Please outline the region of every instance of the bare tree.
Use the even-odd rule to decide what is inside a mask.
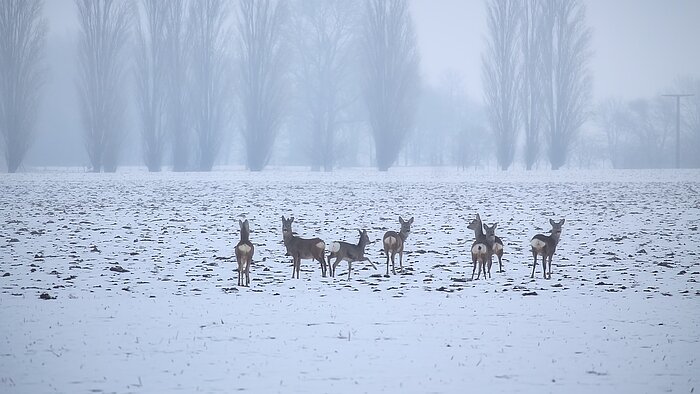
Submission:
[[[160,171],[161,167],[166,134],[165,126],[167,97],[165,68],[166,64],[166,24],[168,9],[168,3],[160,0],[142,0],[140,4],[139,23],[136,24],[137,38],[136,65],[137,100],[139,105],[142,127],[143,154],[145,163],[151,172]]]
[[[491,128],[495,136],[498,164],[502,170],[508,169],[513,161],[517,139],[517,134],[519,123],[519,115],[518,98],[520,81],[519,74],[519,46],[518,40],[521,5],[519,0],[488,0],[486,5],[487,11],[487,23],[489,34],[486,51],[482,58],[482,71],[486,101],[486,108],[488,112]]]
[[[475,118],[468,115],[467,111],[471,105],[467,99],[463,79],[456,73],[450,70],[442,74],[437,87],[424,86],[420,96],[420,103],[417,110],[415,131],[408,136],[405,149],[413,164],[438,166],[463,163],[472,148],[476,146],[476,141],[471,141],[466,135],[466,131],[471,130]],[[461,142],[467,143],[462,146]]]
[[[86,144],[93,171],[98,172],[104,169],[107,173],[116,171],[119,151],[123,140],[122,130],[126,103],[124,93],[126,60],[123,55],[129,35],[130,6],[127,1],[113,0],[75,0],[79,15],[80,31],[79,47],[80,75],[78,84],[81,101],[82,116],[85,129]]]
[[[322,168],[326,171],[331,171],[335,164],[335,158],[342,150],[337,145],[337,135],[342,123],[347,122],[347,108],[355,97],[350,85],[351,79],[352,48],[358,8],[355,3],[344,0],[302,0],[295,3],[295,38],[297,54],[300,59],[297,80],[302,92],[302,101],[312,130],[309,153],[313,171]]]
[[[562,1],[558,0],[547,0],[544,4],[544,29],[542,33],[544,68],[544,90],[543,101],[545,108],[544,128],[548,142],[548,155],[552,169],[557,169],[565,164],[570,146],[576,134],[587,118],[590,99],[591,81],[588,64],[591,54],[589,49],[590,41],[590,31],[585,22],[585,5],[579,0]]]
[[[523,129],[525,135],[524,158],[527,171],[531,170],[538,158],[540,151],[540,133],[543,117],[542,95],[543,87],[543,72],[541,40],[543,25],[544,9],[540,0],[524,0],[521,4],[522,8],[520,26],[520,44],[521,60],[520,64],[521,86],[519,98],[520,111]]]
[[[184,0],[169,0],[164,2],[167,8],[167,16],[165,22],[166,65],[164,70],[166,82],[167,99],[166,106],[166,126],[170,133],[170,139],[172,151],[172,170],[178,172],[187,170],[189,165],[190,147],[190,128],[187,107],[187,65],[186,36],[187,4]]]
[[[274,143],[281,124],[286,96],[286,80],[285,49],[283,31],[285,27],[287,14],[286,3],[278,0],[241,0],[238,24],[240,36],[240,101],[244,120],[243,133],[245,141],[247,166],[252,171],[261,171],[269,161]]]
[[[613,100],[605,102],[598,111],[598,122],[606,134],[608,142],[608,153],[614,168],[651,168],[670,167],[672,154],[672,138],[675,128],[675,113],[673,104],[661,96],[653,99],[637,99],[624,103]]]
[[[364,65],[364,96],[375,145],[377,167],[381,171],[386,171],[396,162],[406,136],[413,128],[419,90],[419,58],[413,25],[406,0],[367,0],[364,27],[361,35],[362,57]]]
[[[632,134],[636,137],[637,146],[641,149],[633,158],[634,167],[643,168],[671,167],[672,163],[671,145],[675,127],[674,105],[668,99],[658,96],[650,100],[644,99],[630,101],[629,106],[635,119],[634,125],[631,129]]]
[[[599,125],[603,130],[607,138],[607,152],[612,165],[615,169],[623,167],[625,153],[624,149],[626,133],[630,123],[630,119],[629,112],[624,104],[619,100],[611,99],[606,101],[598,107],[597,116],[597,121]]]
[[[228,2],[221,0],[192,1],[189,14],[192,61],[191,69],[192,77],[190,89],[191,93],[193,114],[193,126],[197,140],[197,170],[208,171],[212,169],[222,143],[224,127],[228,124],[232,111],[229,43],[230,33],[227,27],[229,22],[230,10]]]
[[[47,28],[45,19],[41,18],[43,0],[1,0],[0,5],[0,131],[2,135],[5,158],[8,172],[13,173],[17,171],[25,155],[31,144],[37,115],[40,91],[44,81],[41,64]]]

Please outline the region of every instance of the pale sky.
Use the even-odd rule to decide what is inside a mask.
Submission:
[[[594,54],[590,64],[594,82],[594,99],[599,100],[614,96],[624,98],[651,97],[672,85],[677,77],[690,75],[700,78],[700,0],[585,0],[588,23],[593,32],[592,47]],[[409,0],[416,28],[424,77],[427,83],[435,84],[446,71],[456,72],[462,77],[468,94],[477,101],[482,97],[481,86],[480,58],[486,35],[484,0]],[[65,34],[75,31],[77,23],[73,0],[47,0],[45,4],[50,27],[50,34]]]
[[[593,95],[596,101],[611,97],[627,99],[652,96],[664,91],[680,76],[693,76],[700,79],[700,0],[586,0],[587,20],[593,34],[591,46],[594,52],[590,65],[594,80]],[[485,8],[483,0],[410,0],[421,53],[421,59],[424,76],[429,83],[435,83],[447,69],[457,72],[462,76],[469,95],[476,99],[481,99],[480,58],[486,35]]]

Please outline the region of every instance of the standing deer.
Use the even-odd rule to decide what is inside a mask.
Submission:
[[[551,279],[551,267],[553,254],[554,254],[559,241],[565,219],[563,219],[559,222],[554,222],[551,218],[549,221],[552,228],[549,235],[537,234],[532,238],[530,243],[532,248],[532,252],[534,260],[531,278],[534,278],[535,271],[537,266],[537,257],[538,255],[542,256],[543,276],[546,279]],[[548,262],[548,270],[547,267],[547,260]]]
[[[249,286],[250,280],[250,267],[254,253],[254,247],[249,238],[250,231],[248,219],[244,221],[239,220],[240,232],[240,240],[235,248],[235,254],[238,266],[238,286]],[[245,285],[244,282],[244,273],[245,275]]]
[[[399,216],[399,221],[401,225],[401,229],[398,233],[394,231],[387,231],[382,238],[383,242],[384,251],[387,257],[386,263],[387,267],[386,275],[389,275],[389,260],[391,257],[392,269],[392,273],[396,276],[395,267],[395,257],[396,253],[399,253],[400,259],[400,270],[402,270],[402,258],[405,241],[410,233],[410,227],[414,220],[413,216],[407,221],[405,221]]]
[[[503,250],[504,250],[502,241],[499,237],[495,235],[495,231],[498,224],[499,223],[495,223],[490,227],[486,224],[483,225],[485,233],[486,238],[491,248],[492,254],[497,256],[499,261],[499,273],[503,272],[502,263]],[[492,255],[489,261],[488,267],[489,277],[492,263]]]
[[[487,239],[485,234],[483,232],[482,223],[479,214],[477,214],[475,219],[473,219],[467,227],[475,232],[475,240],[472,244],[470,251],[472,256],[473,266],[473,270],[471,278],[472,281],[478,265],[477,279],[479,279],[482,271],[483,271],[485,280],[487,277],[486,265],[490,263],[492,254],[492,250]]]
[[[368,261],[376,271],[376,266],[369,258],[364,256],[365,248],[369,242],[369,238],[366,230],[358,230],[360,237],[357,245],[340,241],[332,243],[329,248],[330,254],[328,258],[328,263],[330,267],[330,273],[331,277],[335,277],[335,271],[338,264],[343,260],[348,262],[348,281],[351,277],[352,263],[362,261]],[[331,267],[331,258],[335,257],[336,259]]]
[[[287,250],[287,254],[293,257],[293,269],[292,278],[294,278],[296,272],[296,278],[299,279],[301,259],[312,259],[320,262],[322,271],[322,276],[326,278],[326,262],[324,254],[325,250],[325,242],[319,238],[305,239],[294,235],[291,227],[295,217],[287,219],[282,215],[282,220],[283,226],[282,231],[284,244]]]

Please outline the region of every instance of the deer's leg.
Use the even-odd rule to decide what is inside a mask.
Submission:
[[[477,265],[477,261],[473,256],[473,269],[472,273],[471,280],[474,280],[474,276],[476,269]]]
[[[348,280],[349,282],[351,278],[352,262],[350,261],[348,261]]]
[[[292,279],[296,278],[295,277],[296,269],[296,258],[292,256],[292,266],[293,270],[292,275]]]
[[[341,261],[340,257],[338,256],[337,255],[335,262],[333,263],[331,271],[332,271],[332,276],[336,275],[335,274],[335,271],[337,267]],[[330,257],[329,260],[330,262]]]
[[[548,269],[548,278],[551,279],[552,267],[552,261],[553,255],[551,255],[549,256]]]
[[[532,271],[531,278],[534,278],[535,271],[537,266],[537,252],[533,250],[532,252],[534,260],[533,265],[533,269]]]
[[[393,275],[396,275],[395,266],[395,258],[396,252],[392,251],[391,256],[392,267],[392,271]]]
[[[377,269],[377,268],[375,264],[367,257],[366,258],[365,256],[363,261],[368,261],[372,266],[376,271]]]
[[[402,249],[399,253],[400,259],[400,269],[403,273],[402,257],[403,255],[403,251]]]
[[[246,286],[249,286],[250,280],[250,266],[252,261],[251,260],[253,259],[249,260],[248,261],[246,265]]]
[[[542,259],[543,273],[543,278],[546,279],[547,279],[547,255],[545,254]]]
[[[323,269],[324,272],[323,277],[326,277],[326,275],[330,275],[330,272],[329,272],[331,269],[330,265],[330,261],[326,262],[326,259],[324,254],[322,250],[321,255],[321,257]]]
[[[389,273],[389,263],[390,257],[388,252],[386,251],[385,250],[386,258],[386,274],[388,277]]]
[[[327,269],[326,265],[325,258],[322,254],[321,257],[317,259],[320,262],[322,271],[322,277],[326,277],[327,275]]]
[[[487,266],[488,268],[488,277],[491,278],[491,274],[490,273],[492,265],[492,255],[490,255],[487,260],[488,264]],[[484,274],[486,278],[486,271]]]
[[[501,273],[503,272],[502,263],[502,252],[497,255],[499,263],[499,273]]]
[[[237,258],[237,286],[240,286],[241,284],[241,263],[240,258]]]

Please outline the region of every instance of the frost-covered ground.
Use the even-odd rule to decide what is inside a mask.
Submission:
[[[688,392],[700,390],[700,173],[696,171],[654,171],[505,173],[423,169],[397,169],[384,174],[369,170],[344,170],[330,174],[276,169],[257,174],[234,170],[202,174],[147,173],[91,174],[61,171],[0,176],[0,393],[99,392],[397,392]],[[300,280],[290,279],[292,268],[281,241],[281,215],[296,217],[294,230],[301,235],[356,242],[358,228],[368,228],[373,243],[366,250],[379,269],[355,263],[352,280],[347,282],[347,263],[340,264],[336,278],[321,278],[319,266],[304,260]],[[477,211],[487,223],[497,221],[506,250],[503,274],[492,271],[492,279],[472,281],[467,246],[473,236],[465,227]],[[567,218],[554,262],[552,280],[543,279],[540,267],[532,280],[528,241],[535,233],[549,230],[548,218]],[[407,244],[403,274],[387,277],[379,240],[386,229],[398,230],[398,216],[416,218]],[[237,288],[232,253],[238,238],[238,218],[249,218],[256,251],[249,288]]]

